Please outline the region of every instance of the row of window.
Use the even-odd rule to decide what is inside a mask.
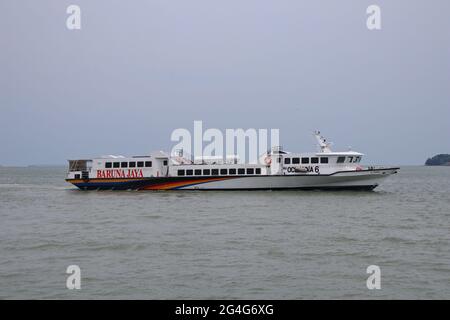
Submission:
[[[105,168],[130,168],[141,167],[139,168],[146,167],[152,167],[152,161],[136,161],[138,162],[132,161],[134,162],[105,162]]]
[[[322,164],[328,164],[328,157],[301,157],[303,158],[297,157],[290,158],[286,157],[284,160],[284,164],[318,164],[319,162]],[[130,162],[105,162],[105,168],[119,168],[152,167],[152,161],[134,161]],[[348,162],[352,163],[361,162],[361,156],[341,156],[337,158],[337,163],[344,163],[347,157],[348,158]],[[241,168],[242,169],[237,169],[239,174],[245,174],[245,169]],[[201,169],[197,169],[195,175],[201,175]],[[231,171],[229,174],[236,174],[236,169],[229,169]],[[167,160],[165,160],[163,165],[167,165]],[[253,170],[253,168],[247,168],[247,170]],[[204,169],[204,171],[209,171],[210,169]],[[224,172],[228,169],[220,169],[221,171],[225,170]],[[254,174],[253,172],[251,173],[247,172],[247,174]],[[210,175],[209,173],[207,174],[203,173],[203,175]],[[226,175],[226,173],[220,173],[222,175]],[[260,168],[256,168],[257,171],[261,169]],[[244,170],[242,173],[238,170]],[[218,175],[218,173],[216,174],[212,173],[212,175]],[[219,169],[212,169],[215,172],[214,170],[219,170]],[[187,175],[194,175],[192,174],[186,174]],[[186,171],[192,171],[191,169]]]
[[[181,169],[177,171],[177,176],[198,176],[205,175],[203,176],[218,175],[235,175],[237,174],[242,175],[246,174],[251,175],[255,175],[253,174],[260,175],[261,173],[261,168],[237,168],[239,169],[233,168],[227,169],[222,169],[185,169],[187,170]]]
[[[325,164],[329,163],[328,158],[329,157],[304,157],[300,158],[298,157],[294,157],[292,158],[284,158],[284,163],[287,164],[300,164],[300,162],[303,164],[317,164],[320,162],[321,164]],[[339,156],[337,160],[337,163],[344,163],[347,157],[349,163],[356,163],[361,161],[361,156]]]
[[[105,168],[134,168],[136,167],[140,168],[145,167],[152,167],[152,161],[132,161],[130,162],[105,162]],[[162,165],[167,166],[168,165],[168,161],[164,160]]]
[[[346,156],[341,156],[337,158],[337,163],[344,163],[347,157],[349,163],[356,163],[361,161],[361,156],[352,156],[344,157]]]
[[[287,164],[299,164],[301,160],[302,165],[303,164],[307,164],[312,163],[310,164],[315,164],[319,163],[319,159],[320,159],[320,163],[325,164],[329,163],[328,162],[328,157],[310,157],[312,158],[306,157],[301,157],[303,158],[296,157],[292,157],[294,158],[284,158],[284,163]]]

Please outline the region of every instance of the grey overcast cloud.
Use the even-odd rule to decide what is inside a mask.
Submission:
[[[28,1],[2,0],[0,4],[0,125],[0,165],[65,164],[66,159],[111,154],[142,154],[157,149],[170,150],[174,142],[170,142],[170,133],[177,128],[193,129],[193,120],[202,120],[205,128],[279,128],[282,146],[291,151],[315,151],[315,142],[310,132],[318,129],[333,142],[335,150],[351,148],[366,154],[365,161],[378,164],[423,164],[426,158],[438,153],[450,153],[450,18],[450,2],[446,0],[425,1],[335,0],[310,1],[288,0],[161,0],[123,1],[115,0]],[[368,30],[366,9],[371,3],[381,7],[382,30]],[[66,8],[73,3],[81,7],[81,30],[68,30]]]

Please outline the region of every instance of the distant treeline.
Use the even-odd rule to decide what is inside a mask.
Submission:
[[[428,158],[426,162],[425,161],[425,165],[433,166],[440,165],[446,165],[450,166],[450,154],[438,154],[431,158]]]

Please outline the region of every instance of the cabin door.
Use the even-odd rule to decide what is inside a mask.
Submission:
[[[271,168],[271,174],[274,175],[280,175],[282,172],[282,158],[281,154],[272,154]]]
[[[153,162],[153,175],[157,177],[166,176],[168,175],[168,158],[155,158]]]

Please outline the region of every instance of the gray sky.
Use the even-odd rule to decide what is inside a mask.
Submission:
[[[279,128],[282,145],[290,151],[315,151],[315,144],[310,132],[318,128],[335,144],[335,150],[350,147],[366,154],[366,163],[383,164],[420,164],[435,153],[450,153],[450,2],[446,0],[425,1],[335,0],[144,0],[140,1],[104,0],[43,0],[37,1],[1,0],[0,5],[0,165],[63,164],[67,158],[90,157],[105,154],[144,154],[156,149],[170,150],[174,143],[170,141],[170,133],[177,128],[193,129],[193,120],[203,120],[205,128]],[[82,12],[82,30],[71,31],[66,28],[66,7],[71,4],[80,5]],[[382,30],[370,32],[366,26],[366,9],[371,3],[381,6]]]

